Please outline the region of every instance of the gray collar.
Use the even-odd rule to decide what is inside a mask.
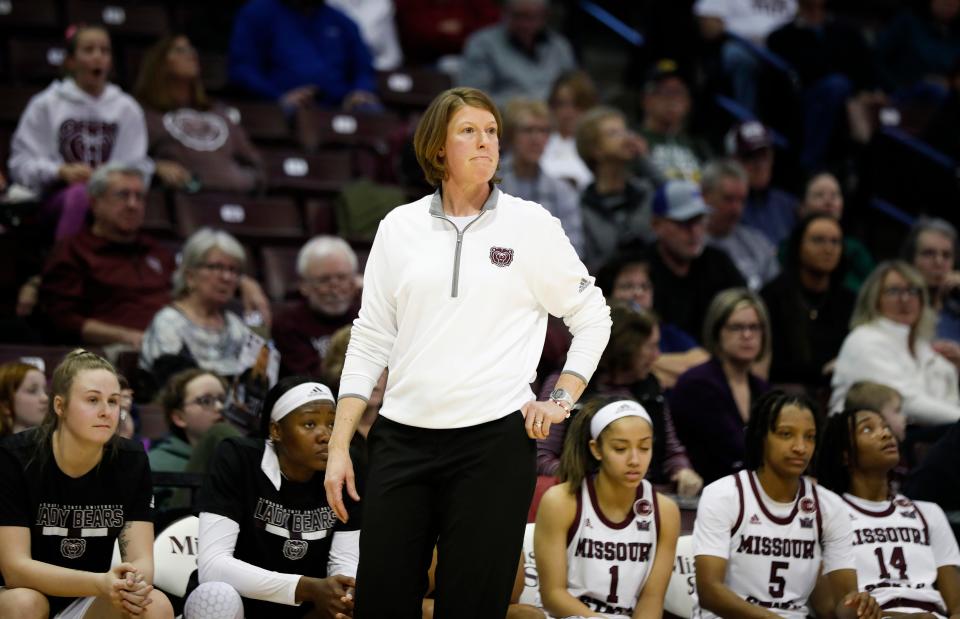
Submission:
[[[446,217],[443,210],[442,201],[442,187],[438,187],[434,194],[432,195],[429,209],[429,213],[433,216],[438,217]],[[490,184],[491,190],[487,199],[481,209],[481,212],[495,209],[501,192],[498,187],[491,182]]]

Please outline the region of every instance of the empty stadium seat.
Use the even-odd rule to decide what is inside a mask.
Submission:
[[[305,212],[306,228],[309,236],[325,234],[330,235],[338,232],[335,208],[329,199],[315,198],[306,201],[304,208]]]
[[[11,38],[8,42],[8,53],[10,77],[14,82],[21,83],[45,84],[61,76],[62,72],[62,64],[66,55],[64,39],[55,37],[40,37],[38,38]]]
[[[141,2],[134,3],[97,0],[68,0],[66,4],[66,19],[68,23],[75,24],[79,23],[102,24],[106,25],[112,35],[127,37],[157,38],[169,32],[169,17],[165,6],[159,3]]]
[[[380,72],[377,77],[378,87],[378,94],[385,105],[401,108],[426,108],[436,95],[452,86],[452,81],[449,75],[438,70],[426,68],[411,68]]]
[[[0,125],[13,129],[18,122],[21,115],[30,99],[41,90],[35,86],[3,85],[0,88]],[[9,148],[9,142],[6,146]]]
[[[288,149],[265,149],[260,150],[266,168],[268,188],[272,191],[304,193],[335,193],[347,182],[351,179],[351,158],[349,153],[342,151],[324,151],[313,154],[308,154],[298,150]]]
[[[242,126],[252,141],[259,143],[292,143],[292,137],[288,120],[280,106],[271,102],[249,101],[234,101],[227,104],[228,114],[232,120]]]
[[[260,261],[262,269],[262,279],[267,294],[276,303],[295,295],[298,287],[298,276],[296,270],[296,263],[299,247],[291,247],[263,247],[260,251]]]
[[[147,195],[145,210],[145,217],[142,229],[153,236],[164,237],[170,237],[175,236],[175,230],[169,206],[167,193],[161,189],[153,189]]]
[[[301,144],[309,150],[313,151],[325,146],[341,145],[371,148],[380,153],[386,154],[388,149],[388,137],[401,122],[391,114],[358,114],[314,108],[306,108],[298,110],[297,119],[297,131]]]
[[[38,28],[56,30],[60,25],[57,7],[57,3],[53,0],[5,0],[0,3],[0,29],[9,30],[34,29]]]
[[[281,197],[255,197],[219,194],[198,194],[193,196],[178,195],[175,200],[175,216],[179,233],[185,238],[201,227],[207,226],[227,231],[240,239],[253,242],[268,241],[303,241],[305,230],[299,209],[293,199]]]

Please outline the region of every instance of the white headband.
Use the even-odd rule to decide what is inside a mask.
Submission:
[[[591,438],[596,439],[605,428],[613,422],[621,418],[631,416],[641,417],[653,428],[652,419],[645,409],[637,402],[630,400],[619,400],[606,405],[599,410],[592,418],[590,424]]]
[[[304,404],[315,401],[325,401],[335,404],[335,400],[329,388],[322,384],[315,382],[308,382],[297,385],[286,392],[277,400],[270,413],[271,420],[277,422]]]

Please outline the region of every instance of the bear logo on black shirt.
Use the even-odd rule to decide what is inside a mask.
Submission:
[[[295,540],[289,539],[284,542],[283,549],[283,553],[284,557],[290,560],[299,560],[306,556],[309,547],[307,542],[302,540]]]
[[[61,542],[60,549],[63,556],[68,559],[77,559],[83,555],[86,549],[86,539],[70,538],[64,538]]]

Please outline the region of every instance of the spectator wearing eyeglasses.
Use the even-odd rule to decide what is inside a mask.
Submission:
[[[957,234],[956,229],[951,223],[939,218],[921,217],[916,221],[904,243],[901,254],[902,259],[912,264],[922,275],[926,283],[932,309],[938,313],[936,337],[960,343],[960,274],[955,265]]]
[[[570,184],[549,174],[542,169],[540,164],[551,130],[549,109],[543,101],[519,98],[511,101],[506,107],[504,132],[509,154],[502,159],[500,188],[506,193],[539,204],[560,220],[565,233],[579,255],[584,256],[583,222],[577,192]]]
[[[169,378],[159,396],[170,432],[152,446],[147,454],[152,472],[206,472],[206,467],[190,466],[197,463],[197,455],[214,449],[210,441],[217,442],[227,436],[236,436],[241,433],[227,424],[220,424],[224,419],[223,411],[227,396],[227,383],[217,374],[199,368],[191,368],[178,372]],[[170,487],[156,487],[154,491],[156,508],[162,511],[189,505],[189,496],[181,490]],[[216,425],[219,432],[210,432]]]
[[[173,302],[159,310],[144,333],[139,362],[140,368],[155,375],[160,381],[165,380],[164,369],[195,366],[229,377],[237,376],[245,369],[241,357],[244,341],[252,333],[241,317],[226,307],[236,293],[245,265],[245,251],[235,238],[223,231],[203,228],[193,234],[184,244],[181,262],[173,277]]]
[[[194,447],[199,444],[211,427],[223,420],[222,412],[226,399],[226,382],[216,374],[200,368],[192,368],[177,373],[170,378],[160,396],[160,400],[171,432],[151,448],[148,454],[151,471],[185,472]]]
[[[719,292],[709,304],[703,328],[703,344],[712,357],[706,362],[692,368],[680,376],[667,398],[678,437],[685,446],[694,469],[702,476],[705,485],[743,468],[745,455],[745,430],[753,403],[769,389],[769,384],[751,371],[754,365],[768,354],[771,339],[767,309],[759,296],[745,288],[732,288]]]
[[[131,164],[107,163],[94,171],[87,188],[91,199],[92,223],[75,236],[63,240],[55,247],[44,268],[38,290],[39,307],[49,324],[46,330],[57,341],[123,346],[135,350],[140,348],[144,330],[158,311],[171,301],[171,278],[177,266],[172,252],[141,231],[144,222],[146,182],[140,169]],[[261,288],[253,279],[245,277],[239,282],[246,307],[258,310],[269,323],[269,306]]]
[[[353,322],[359,312],[359,266],[356,254],[347,242],[336,236],[316,236],[301,248],[297,258],[300,297],[284,306],[277,314],[272,334],[281,357],[281,373],[288,375],[300,375],[319,378],[324,376],[324,359],[330,346],[331,337],[340,328]]]
[[[960,393],[958,389],[958,367],[960,363],[960,348],[956,344],[933,347],[932,340],[936,317],[930,303],[926,283],[920,272],[905,262],[897,260],[880,263],[861,288],[850,323],[851,332],[844,341],[838,356],[832,382],[831,410],[839,410],[851,385],[858,381],[869,380],[890,386],[900,393],[903,401],[902,409],[910,426],[927,426],[944,424],[960,420]]]

